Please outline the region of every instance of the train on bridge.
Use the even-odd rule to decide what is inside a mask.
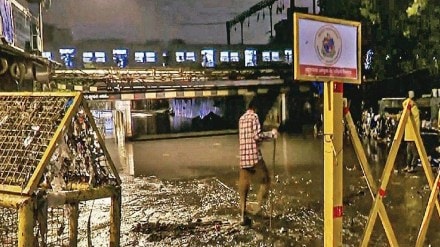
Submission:
[[[122,40],[90,40],[86,41],[80,41],[65,45],[61,47],[47,47],[43,55],[47,58],[62,63],[66,69],[112,68],[127,69],[139,69],[157,67],[178,67],[201,68],[243,68],[266,67],[281,66],[288,67],[292,67],[293,53],[292,48],[288,46],[280,46],[271,44],[261,45],[246,45],[238,44],[234,45],[216,44],[186,44],[185,42],[177,40],[169,42],[148,42],[144,44],[128,43]]]
[[[291,47],[271,44],[261,45],[255,45],[187,44],[183,42],[152,42],[144,44],[136,44],[112,40],[99,41],[77,41],[69,45],[47,47],[43,55],[49,59],[62,63],[64,68],[57,69],[51,78],[52,85],[64,84],[72,88],[86,86],[85,91],[110,91],[123,91],[127,90],[144,91],[148,88],[157,87],[192,86],[196,87],[208,84],[212,87],[235,82],[235,86],[253,81],[254,85],[276,80],[278,84],[292,81],[292,59],[293,55]]]

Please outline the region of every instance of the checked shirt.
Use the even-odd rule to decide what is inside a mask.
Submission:
[[[271,137],[271,133],[262,132],[260,123],[257,114],[252,110],[248,110],[239,118],[239,134],[240,168],[250,168],[255,166],[262,157],[261,151],[259,147],[260,146],[260,142]]]

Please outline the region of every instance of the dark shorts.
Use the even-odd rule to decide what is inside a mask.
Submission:
[[[239,178],[241,182],[246,182],[248,183],[253,182],[262,184],[266,184],[270,183],[270,178],[268,170],[265,163],[263,159],[261,159],[254,167],[250,168],[244,168],[240,169],[240,171]]]

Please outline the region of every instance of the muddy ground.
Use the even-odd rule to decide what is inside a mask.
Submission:
[[[273,178],[273,189],[262,216],[253,216],[252,227],[243,227],[239,225],[237,182],[238,171],[235,154],[226,159],[224,154],[235,148],[235,137],[227,136],[131,143],[134,164],[143,167],[142,174],[130,175],[135,169],[119,163],[122,180],[122,201],[121,246],[323,246],[323,191],[321,141],[284,135],[278,141],[276,164],[272,166],[270,157],[273,147],[267,144],[263,151]],[[401,246],[414,246],[429,195],[429,191],[422,171],[412,174],[401,173],[397,170],[393,174],[388,188],[390,192],[384,200],[386,208]],[[352,151],[348,146],[344,151],[344,223],[343,235],[344,246],[359,246],[372,204],[372,200],[361,170],[357,163]],[[108,213],[110,201],[106,199],[84,204],[81,216],[81,246],[87,246],[86,228],[91,209],[93,214],[90,221],[92,246],[108,246]],[[424,246],[440,246],[440,218],[435,210]],[[378,218],[369,246],[389,246],[383,227]],[[209,157],[213,165],[208,169],[205,164],[197,165],[205,155]],[[380,168],[381,164],[372,160],[373,170]],[[181,155],[185,152],[199,154],[198,158],[190,155]],[[174,154],[179,160],[179,169],[175,165]],[[250,199],[255,201],[255,193],[253,189]],[[307,155],[308,150],[315,150],[312,156]],[[376,171],[374,175],[379,178],[382,171]],[[301,147],[304,153],[293,152]],[[131,155],[124,154],[123,161]],[[115,149],[110,142],[109,150]],[[180,152],[175,152],[176,146]],[[169,165],[167,159],[172,159]]]

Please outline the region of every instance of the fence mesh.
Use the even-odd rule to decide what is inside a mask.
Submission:
[[[71,97],[46,97],[0,96],[0,184],[24,187],[28,182],[40,161],[48,145],[65,113],[66,108]]]
[[[47,230],[47,238],[46,242],[48,247],[58,247],[63,246],[61,247],[67,246],[66,247],[70,246],[69,241],[69,210],[67,209],[67,205],[58,207],[48,208],[48,215],[47,223],[48,221]]]
[[[95,247],[108,245],[109,234],[110,230],[110,214],[109,214],[111,202],[109,198],[79,202],[78,232],[78,237],[77,241],[79,246],[87,246],[90,240]],[[71,211],[70,205],[67,204],[56,207],[49,207],[47,210],[47,218],[43,219],[44,223],[39,221],[37,215],[35,219],[34,236],[38,246],[57,247],[67,247],[71,246],[70,241],[70,215]],[[16,247],[18,244],[18,209],[12,208],[0,207],[0,247]]]
[[[86,190],[102,186],[119,184],[118,177],[102,143],[98,131],[93,123],[93,116],[89,114],[84,101],[74,102],[74,95],[60,96],[14,95],[0,95],[0,186],[5,186],[1,189],[9,191],[10,187],[19,187],[23,189],[30,183],[35,183],[31,179],[36,172],[41,172],[38,188],[27,195],[35,199],[33,240],[36,246],[70,246],[70,217],[72,206],[68,204],[55,207],[47,207],[46,197],[40,197],[35,195],[58,192],[63,193],[67,190]],[[110,198],[87,201],[77,201],[79,213],[78,223],[78,242],[86,245],[89,240],[103,234],[109,239],[110,217]],[[19,240],[18,231],[20,215],[18,213],[19,209],[0,206],[0,247],[16,247]],[[50,144],[62,122],[66,123],[56,143]],[[73,104],[77,107],[67,121],[63,122],[69,109]],[[108,240],[101,245],[93,240],[93,246],[108,246]],[[95,201],[98,201],[99,209],[94,210]],[[50,157],[43,156],[52,150]],[[37,166],[44,163],[42,168]]]
[[[0,207],[0,246],[7,247],[16,247],[18,244],[18,210],[14,208],[8,208]]]

